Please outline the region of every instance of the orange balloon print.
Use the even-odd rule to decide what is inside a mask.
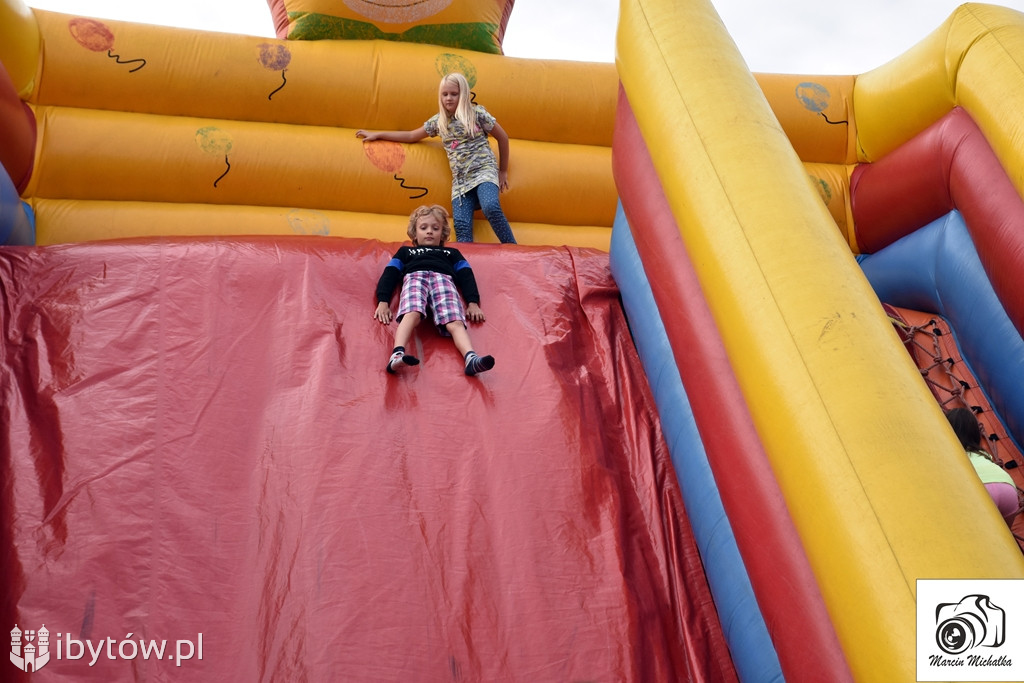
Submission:
[[[419,191],[418,193],[410,196],[410,199],[416,199],[425,196],[428,192],[427,188],[405,184],[405,179],[398,175],[405,160],[405,150],[401,144],[389,141],[379,141],[363,142],[364,155],[379,169],[393,174],[393,178],[399,182],[402,188]]]
[[[102,52],[113,48],[114,38],[113,32],[103,23],[95,20],[82,18],[74,18],[69,21],[69,30],[74,39],[82,46],[92,51]]]
[[[115,60],[117,64],[139,64],[133,68],[129,69],[129,74],[137,71],[146,65],[146,60],[141,58],[128,60],[122,60],[120,55],[113,53],[114,34],[105,24],[96,20],[84,18],[74,18],[68,21],[69,31],[74,39],[83,47],[94,52],[106,52],[107,56]]]
[[[405,158],[405,151],[401,144],[387,141],[378,141],[363,144],[364,153],[371,162],[378,168],[384,171],[392,173],[396,173],[400,170]]]

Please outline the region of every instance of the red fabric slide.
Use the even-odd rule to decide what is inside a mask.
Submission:
[[[395,330],[373,320],[375,282],[397,245],[372,241],[306,237],[124,241],[0,250],[2,435],[0,450],[0,539],[5,579],[0,623],[19,631],[21,654],[35,659],[37,675],[3,662],[4,680],[202,681],[735,681],[651,398],[609,273],[607,253],[577,248],[459,245],[475,270],[487,321],[469,328],[478,352],[495,356],[496,367],[477,377],[466,377],[455,346],[424,322],[409,349],[423,361],[395,377],[384,373]]]

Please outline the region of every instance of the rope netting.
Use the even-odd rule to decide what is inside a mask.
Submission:
[[[940,316],[884,305],[886,312],[936,400],[944,411],[957,407],[966,407],[976,415],[982,427],[987,450],[994,462],[1009,472],[1017,487],[1019,505],[1018,512],[1011,529],[1020,547],[1024,552],[1024,515],[1019,514],[1024,508],[1024,455],[993,408],[977,378],[961,355],[952,330],[947,321]]]

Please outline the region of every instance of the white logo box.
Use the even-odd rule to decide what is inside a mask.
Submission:
[[[917,681],[993,681],[1008,682],[1024,681],[1024,579],[918,579],[917,584]]]

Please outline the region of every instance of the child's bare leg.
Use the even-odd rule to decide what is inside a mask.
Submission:
[[[410,312],[403,315],[402,319],[399,323],[395,337],[395,346],[405,347],[410,339],[413,331],[420,322],[422,318],[421,314],[417,312]]]
[[[494,365],[494,360],[492,356],[480,356],[473,350],[470,336],[464,323],[456,321],[447,324],[446,328],[451,336],[459,352],[463,354],[465,361],[465,374],[472,375],[491,369]]]
[[[454,321],[447,324],[446,328],[453,340],[456,347],[463,356],[473,350],[469,333],[464,323],[460,321]]]
[[[395,346],[386,368],[388,373],[394,374],[404,366],[415,365],[419,364],[419,359],[405,353],[405,346],[409,341],[413,331],[422,319],[421,313],[411,312],[403,315],[395,335]]]

